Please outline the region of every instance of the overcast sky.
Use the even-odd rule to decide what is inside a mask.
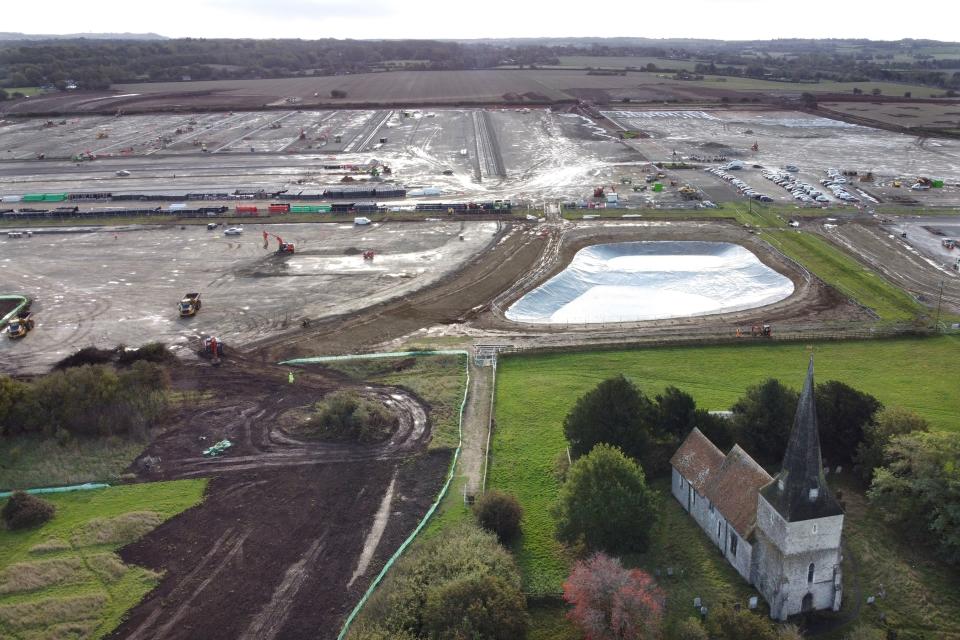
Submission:
[[[909,37],[960,41],[960,0],[926,0],[913,4],[892,5],[879,1],[802,0],[798,2],[777,2],[766,0],[692,0],[649,2],[614,0],[605,2],[518,0],[479,0],[475,2],[452,0],[141,0],[46,0],[38,3],[6,0],[0,30],[33,33],[122,32],[152,32],[171,37],[292,37],[308,39],[328,37],[361,39],[396,38],[611,37],[684,37],[726,39],[819,38],[864,38],[890,40]]]

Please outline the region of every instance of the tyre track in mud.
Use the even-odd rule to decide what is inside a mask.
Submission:
[[[124,560],[167,572],[164,578],[110,637],[155,640],[262,638],[334,638],[343,619],[372,579],[429,506],[444,478],[451,451],[425,452],[431,432],[427,408],[411,393],[390,387],[356,384],[316,366],[296,371],[294,385],[287,381],[286,370],[239,355],[218,368],[201,365],[182,365],[174,377],[177,387],[214,397],[203,406],[182,408],[168,430],[155,439],[132,467],[145,480],[211,477],[204,503],[165,523],[120,553]],[[361,395],[389,405],[399,418],[399,426],[388,440],[377,445],[331,444],[296,437],[289,429],[302,411],[328,392],[351,385]],[[234,442],[224,455],[206,459],[199,452],[224,437]]]

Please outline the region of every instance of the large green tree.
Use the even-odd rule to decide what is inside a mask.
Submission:
[[[732,408],[734,415],[738,443],[762,464],[774,464],[782,461],[797,406],[799,395],[796,391],[784,386],[780,381],[771,378],[758,385],[748,388],[744,396],[737,401]]]
[[[949,432],[915,432],[905,435],[894,437],[885,450],[889,463],[875,470],[874,480],[868,493],[871,502],[886,519],[897,524],[902,532],[934,540],[940,547],[939,559],[952,563],[960,563],[960,434]]]
[[[649,542],[650,531],[658,515],[656,494],[647,486],[643,470],[617,448],[600,443],[588,454],[577,460],[570,469],[567,479],[561,488],[555,511],[558,538],[569,544],[583,544],[588,548],[614,554],[645,551]]]
[[[817,414],[822,455],[824,459],[833,464],[846,464],[852,461],[869,425],[873,423],[876,413],[882,408],[882,404],[874,397],[838,381],[829,381],[817,385],[815,391]]]
[[[564,424],[564,432],[574,457],[578,457],[590,452],[599,442],[619,447],[624,453],[641,460],[647,452],[658,417],[657,407],[632,382],[621,374],[603,381],[579,399],[566,417]]]
[[[495,536],[469,523],[464,523],[445,532],[443,536],[437,536],[416,544],[396,565],[365,606],[355,632],[351,632],[349,639],[359,640],[373,633],[395,632],[399,638],[403,634],[418,638],[468,638],[475,640],[524,639],[527,622],[519,572],[511,556],[498,542]]]
[[[872,479],[876,468],[881,466],[886,462],[885,453],[886,448],[894,437],[914,432],[929,432],[929,425],[926,420],[914,412],[901,407],[890,407],[884,409],[877,414],[875,422],[866,426],[863,439],[859,446],[855,460],[859,468],[860,473],[865,482],[869,483]]]

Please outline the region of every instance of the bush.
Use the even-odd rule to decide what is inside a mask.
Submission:
[[[10,497],[0,513],[0,515],[8,528],[12,530],[17,530],[39,526],[51,519],[55,512],[55,506],[33,495],[20,491],[16,491]]]
[[[479,498],[474,506],[474,510],[478,523],[482,528],[495,534],[501,543],[508,544],[520,533],[523,510],[516,498],[509,494],[495,490],[491,490],[485,493]]]
[[[112,362],[116,355],[116,350],[112,349],[100,349],[92,346],[83,348],[61,360],[54,365],[54,370],[60,370],[87,365],[106,364]]]
[[[646,551],[650,531],[658,515],[656,497],[653,491],[647,486],[643,470],[619,450],[608,445],[599,444],[587,455],[577,460],[571,468],[567,480],[561,488],[555,511],[558,539],[572,545],[583,544],[591,550],[602,550],[615,554]]]
[[[677,624],[671,637],[674,640],[710,640],[707,632],[699,620],[695,618],[688,618]]]
[[[728,607],[713,609],[708,617],[706,626],[711,638],[715,640],[777,640],[777,636],[773,626],[766,618],[747,610],[737,611]]]
[[[517,607],[523,600],[520,576],[512,557],[497,541],[495,536],[474,525],[463,523],[439,536],[418,543],[398,562],[364,608],[358,623],[358,632],[366,624],[373,624],[383,630],[420,638],[492,638],[525,637],[526,617],[522,615],[523,627],[517,621],[522,610]],[[440,610],[443,602],[451,604],[460,615],[455,617]],[[349,640],[366,639],[350,631]],[[497,578],[490,582],[483,578]],[[489,606],[496,610],[484,610]]]
[[[327,396],[314,406],[314,414],[307,423],[306,428],[308,434],[325,440],[358,442],[366,444],[380,442],[388,438],[398,426],[398,417],[379,403],[361,396],[353,391],[337,391]]]
[[[664,594],[657,586],[650,575],[638,569],[630,570],[624,568],[618,560],[601,553],[595,553],[589,559],[575,563],[568,579],[564,584],[564,599],[574,607],[567,616],[592,640],[651,640],[659,638],[664,606]]]
[[[487,639],[492,640],[522,640],[526,635],[528,623],[524,595],[518,588],[497,576],[489,575],[474,575],[453,579],[429,592],[423,614],[423,637],[433,640]]]

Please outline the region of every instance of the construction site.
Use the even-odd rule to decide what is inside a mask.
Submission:
[[[556,350],[606,346],[859,338],[938,331],[960,312],[960,142],[906,136],[793,112],[770,110],[667,110],[395,109],[181,113],[4,120],[0,125],[0,192],[5,230],[0,257],[0,316],[23,327],[0,340],[0,358],[7,374],[39,375],[78,350],[166,342],[177,356],[173,387],[213,401],[180,407],[128,469],[136,481],[210,477],[205,500],[121,551],[122,559],[164,573],[160,585],[129,613],[110,638],[336,638],[348,614],[444,489],[455,448],[435,445],[439,406],[401,385],[363,384],[302,358],[452,350],[471,373],[460,421],[463,457],[455,474],[471,492],[482,486],[494,383],[489,365],[499,351]],[[396,412],[399,424],[387,440],[375,444],[312,442],[286,428],[306,406],[340,388],[352,390]],[[914,315],[895,323],[778,240],[812,237],[865,271],[901,289]],[[841,183],[849,197],[805,202],[770,177],[783,174],[794,184]]]

